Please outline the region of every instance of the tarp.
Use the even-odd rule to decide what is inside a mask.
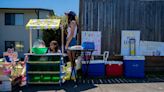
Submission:
[[[60,24],[60,19],[30,19],[26,26],[26,29],[32,30],[33,29],[42,29],[40,30],[45,29],[58,29]]]

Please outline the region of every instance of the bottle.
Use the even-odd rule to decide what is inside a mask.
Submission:
[[[132,39],[129,39],[129,44],[130,54],[131,56],[135,56],[136,54],[136,45],[135,47],[136,43],[136,42],[134,38],[130,38]]]

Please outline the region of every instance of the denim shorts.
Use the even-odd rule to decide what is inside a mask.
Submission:
[[[77,38],[72,38],[71,42],[69,43],[69,47],[74,46],[75,46],[77,42],[76,39]]]

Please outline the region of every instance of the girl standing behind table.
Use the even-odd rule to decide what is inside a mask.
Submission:
[[[72,46],[75,46],[77,43],[76,39],[78,26],[77,27],[76,14],[72,11],[69,12],[64,14],[67,16],[68,22],[67,34],[68,32],[67,37],[67,39],[65,47],[65,49],[67,49]],[[75,58],[75,57],[74,53],[72,53],[69,51],[67,51],[68,56],[70,61],[71,61],[71,62],[73,66],[73,62],[72,61],[74,60],[71,60]],[[72,55],[73,58],[71,58]]]
[[[59,50],[58,42],[56,41],[51,41],[50,44],[50,46],[48,50],[48,53],[61,53],[60,48]]]

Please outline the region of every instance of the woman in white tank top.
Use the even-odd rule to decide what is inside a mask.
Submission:
[[[77,43],[76,39],[77,31],[77,24],[75,16],[76,18],[76,14],[72,11],[68,12],[70,13],[65,13],[66,17],[67,15],[68,21],[68,26],[67,30],[68,34],[67,35],[67,39],[65,48],[68,49],[68,47],[75,46]],[[72,54],[70,51],[67,51],[68,56],[70,61],[73,61],[71,57],[71,53],[74,59],[75,56],[73,52]]]
[[[72,27],[68,26],[67,31],[68,35],[67,33],[67,40],[71,35],[71,28]],[[74,38],[76,38],[77,32],[77,25],[76,25],[74,30],[73,37]],[[73,22],[73,21],[72,20],[72,22]]]

